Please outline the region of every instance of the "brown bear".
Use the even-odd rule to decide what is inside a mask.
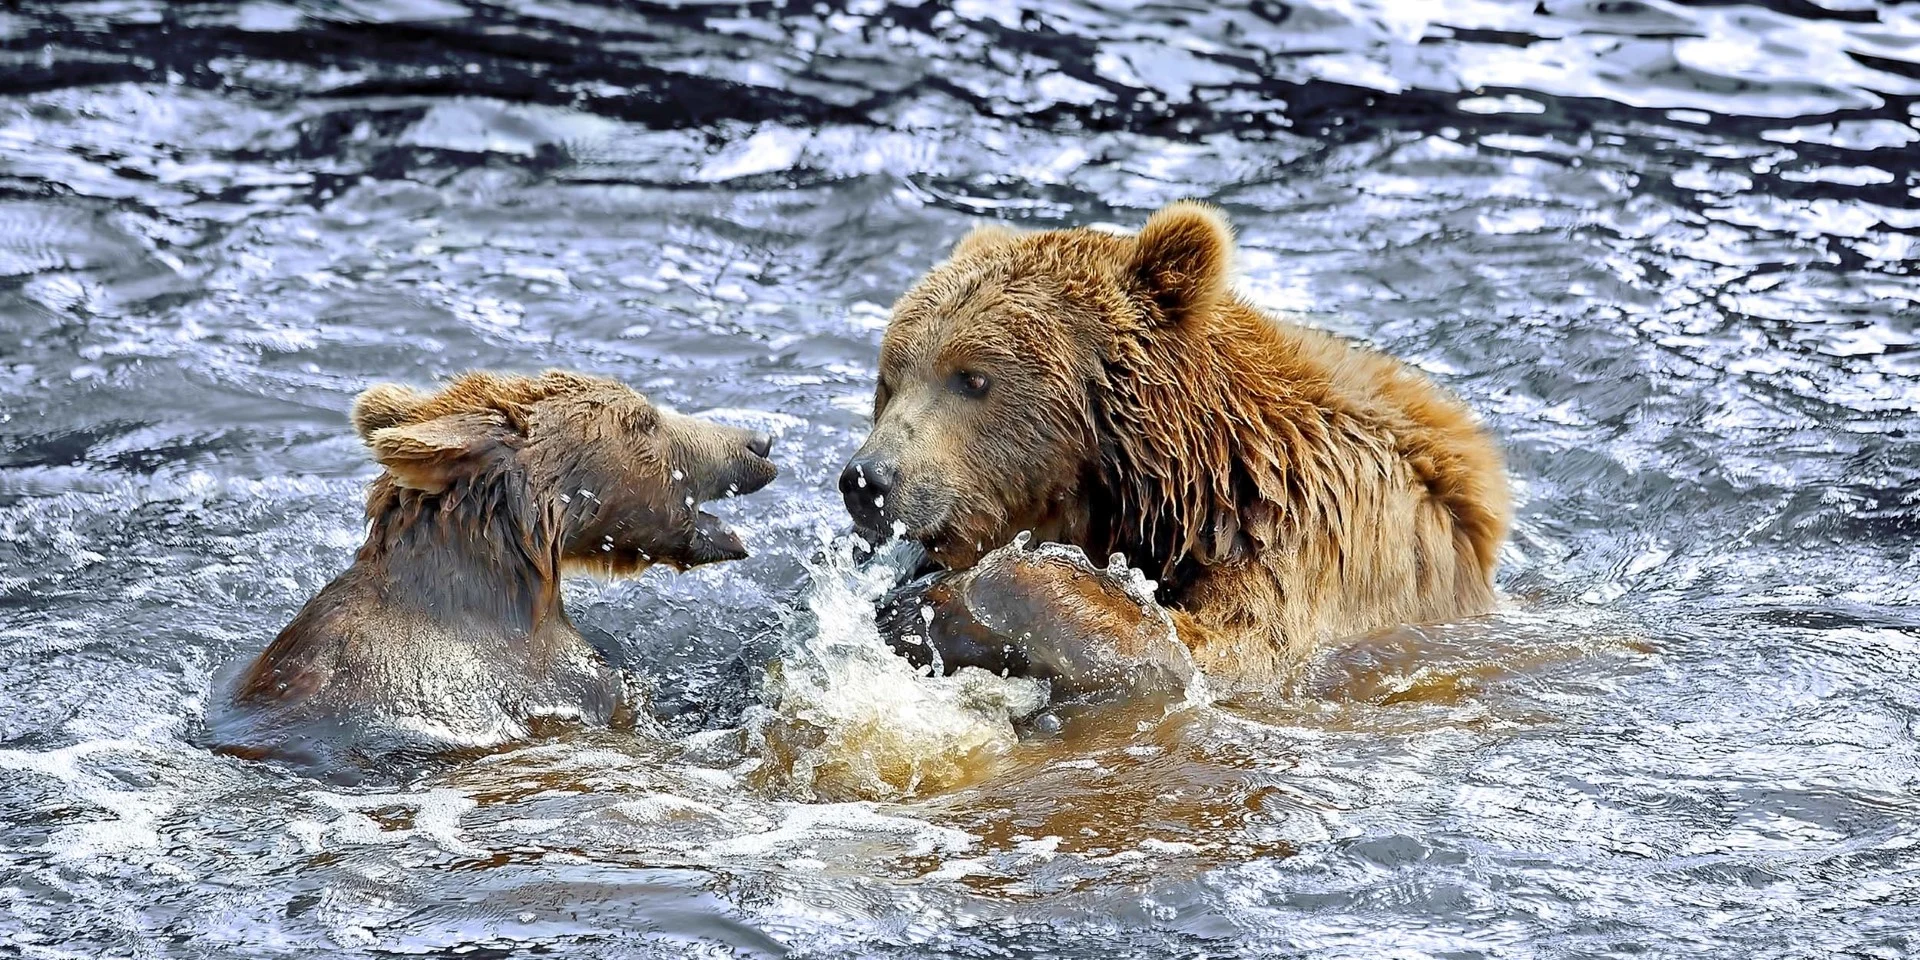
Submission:
[[[597,726],[612,723],[627,710],[620,675],[572,624],[561,602],[560,577],[567,570],[634,575],[656,564],[680,569],[747,556],[739,536],[697,504],[719,497],[754,492],[775,478],[768,436],[659,409],[616,380],[552,370],[537,377],[470,373],[431,393],[386,383],[363,392],[353,407],[351,422],[383,469],[367,499],[368,537],[351,566],[319,592],[236,679],[226,713],[212,725],[217,748],[325,767],[391,753],[491,747],[528,736],[532,725],[546,717]]]
[[[1057,551],[996,550],[1022,531],[1099,556],[1119,554],[1156,581],[1153,592],[1200,669],[1230,686],[1269,686],[1305,653],[1328,640],[1403,623],[1446,620],[1487,612],[1493,601],[1493,575],[1511,511],[1499,448],[1463,405],[1423,374],[1381,353],[1262,312],[1231,290],[1232,232],[1221,212],[1203,204],[1179,201],[1157,212],[1134,237],[1086,229],[1019,232],[1002,226],[979,226],[896,303],[882,343],[871,433],[840,479],[848,507],[863,533],[917,539],[947,574],[923,583],[935,646],[948,669],[967,664],[1055,675],[1068,691],[1110,682],[1101,665],[1136,663],[1164,629],[1123,583]]]

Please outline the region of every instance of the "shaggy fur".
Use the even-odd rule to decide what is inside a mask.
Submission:
[[[1489,610],[1496,555],[1510,519],[1507,484],[1498,448],[1463,406],[1422,374],[1385,355],[1257,311],[1231,292],[1232,234],[1218,210],[1184,201],[1157,212],[1135,238],[1080,229],[1021,234],[999,226],[979,228],[897,303],[882,346],[873,431],[842,484],[857,522],[876,534],[897,525],[951,570],[962,570],[1024,529],[1102,557],[1117,551],[1155,577],[1181,637],[1211,675],[1255,683],[1271,680],[1301,653],[1329,639],[1401,623],[1452,619]]]
[[[368,537],[351,567],[323,589],[237,679],[226,722],[215,725],[220,745],[236,752],[329,763],[331,755],[486,746],[524,737],[536,718],[557,717],[594,724],[609,723],[621,707],[621,684],[606,660],[575,630],[562,605],[558,579],[566,568],[634,575],[656,563],[681,568],[745,556],[738,538],[695,504],[726,494],[752,492],[774,478],[767,437],[660,410],[617,381],[554,370],[537,377],[470,373],[431,393],[396,385],[373,386],[356,401],[351,421],[383,469],[367,500]]]

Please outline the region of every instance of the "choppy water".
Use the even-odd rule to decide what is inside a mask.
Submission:
[[[991,4],[277,2],[9,4],[0,32],[0,954],[38,957],[375,955],[809,956],[1898,957],[1920,949],[1920,10],[1835,0],[1757,6],[1655,2],[1050,3],[1022,14]],[[1496,616],[1337,652],[1307,681],[1266,701],[1108,710],[1019,740],[1002,686],[921,680],[872,658],[857,576],[821,544],[846,525],[832,479],[863,433],[883,308],[978,215],[1040,225],[1138,221],[1156,204],[1187,195],[1218,200],[1240,225],[1249,295],[1410,358],[1469,397],[1506,442],[1522,503]],[[342,413],[368,382],[552,364],[618,375],[662,401],[778,430],[782,480],[730,508],[758,555],[688,575],[568,586],[576,621],[610,635],[655,690],[655,729],[545,741],[393,786],[343,791],[194,746],[214,672],[258,649],[357,547],[367,462]],[[775,708],[812,719],[811,736],[779,736]]]

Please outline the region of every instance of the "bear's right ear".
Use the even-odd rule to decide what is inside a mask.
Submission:
[[[1000,223],[989,222],[978,225],[973,228],[957,242],[949,254],[949,260],[980,253],[1011,242],[1022,235],[1022,231]]]
[[[382,383],[365,390],[355,399],[350,415],[350,419],[358,435],[365,441],[377,430],[397,426],[410,420],[428,395],[412,388],[398,384]]]
[[[1179,201],[1154,212],[1137,236],[1128,269],[1139,292],[1159,305],[1162,319],[1173,324],[1231,298],[1230,286],[1234,241],[1232,229],[1224,215],[1214,206],[1192,201]]]
[[[442,416],[421,422],[381,428],[371,431],[365,438],[376,460],[388,471],[399,486],[434,493],[442,492],[462,473],[471,472],[486,455],[499,447],[504,436],[511,428],[505,416],[497,412],[464,412]]]

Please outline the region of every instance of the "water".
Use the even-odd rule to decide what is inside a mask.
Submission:
[[[1050,3],[1021,15],[992,4],[269,3],[11,4],[0,19],[0,955],[39,957],[372,955],[805,956],[1897,957],[1920,952],[1920,239],[1920,7],[1814,3]],[[1239,225],[1248,296],[1410,358],[1483,410],[1508,448],[1521,507],[1493,617],[1400,633],[1337,651],[1271,698],[1112,707],[1035,725],[1016,685],[919,679],[874,659],[857,576],[830,545],[846,524],[833,479],[863,434],[884,307],[977,216],[1037,225],[1140,222],[1154,205],[1187,195],[1217,199]],[[260,648],[357,547],[367,462],[342,413],[367,383],[548,365],[612,374],[669,404],[778,432],[779,482],[727,508],[756,557],[688,574],[567,585],[576,621],[608,636],[653,694],[652,719],[634,734],[578,733],[346,791],[195,746],[215,672]]]

